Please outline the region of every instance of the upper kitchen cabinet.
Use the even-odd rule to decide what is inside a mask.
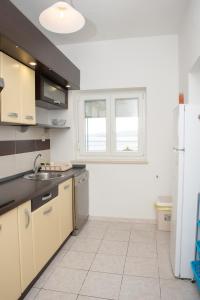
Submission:
[[[21,64],[20,69],[20,76],[21,84],[20,88],[21,104],[21,122],[25,124],[35,124],[36,120],[35,115],[36,115],[35,108],[35,71]]]
[[[62,86],[55,83],[41,75],[40,73],[36,72],[36,104],[37,106],[51,110],[51,109],[55,110],[56,109],[67,109],[68,107],[68,89],[63,87]]]
[[[0,76],[4,81],[4,87],[0,95],[1,109],[1,122],[11,123],[18,124],[35,124],[35,72],[31,69],[5,54],[1,52],[0,55]]]
[[[0,53],[0,77],[3,78],[4,82],[4,87],[0,95],[1,107],[1,122],[20,123],[21,119],[21,112],[20,89],[20,63],[8,56],[2,53]]]

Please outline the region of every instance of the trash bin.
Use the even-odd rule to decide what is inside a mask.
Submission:
[[[157,221],[157,229],[163,231],[170,231],[171,212],[172,207],[171,198],[170,196],[160,196],[159,198],[158,196],[158,201],[156,201],[155,205],[156,209]]]

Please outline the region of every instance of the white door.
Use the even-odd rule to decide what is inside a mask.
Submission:
[[[172,178],[172,210],[171,225],[170,248],[170,252],[171,262],[174,274],[177,278],[180,276],[180,270],[181,248],[181,235],[182,227],[181,229],[182,217],[182,210],[183,188],[184,161],[184,116],[185,116],[184,112],[185,106],[180,104],[174,111],[174,127],[173,132],[174,136],[173,141],[174,147],[173,145]]]

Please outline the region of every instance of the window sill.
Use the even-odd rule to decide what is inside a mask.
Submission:
[[[72,163],[79,163],[96,164],[132,164],[147,165],[148,163],[148,161],[146,160],[142,160],[136,159],[131,160],[115,159],[97,159],[99,160],[91,159],[80,159],[72,161]]]

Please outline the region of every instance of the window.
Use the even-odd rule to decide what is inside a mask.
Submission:
[[[86,100],[84,105],[85,107],[85,151],[89,153],[90,152],[105,152],[106,150],[106,100],[94,100],[88,101]]]
[[[110,91],[94,92],[82,92],[78,101],[77,114],[77,120],[79,124],[77,138],[78,136],[77,158],[85,160],[107,160],[144,160],[145,156],[145,90],[108,90]]]
[[[138,100],[137,98],[133,98],[131,99],[115,99],[115,116],[116,136],[115,140],[116,144],[116,151],[123,152],[121,151],[128,152],[126,151],[138,152],[138,131],[139,127],[138,108]]]

